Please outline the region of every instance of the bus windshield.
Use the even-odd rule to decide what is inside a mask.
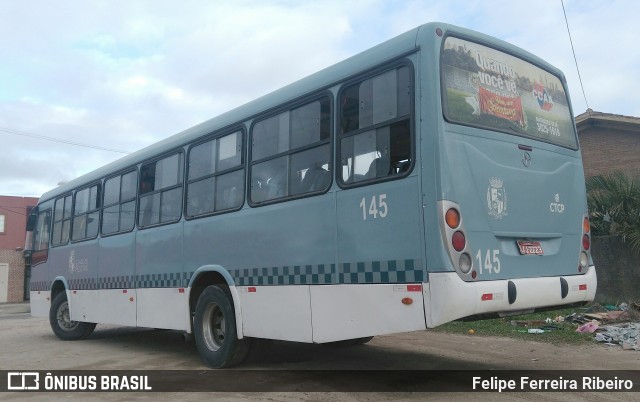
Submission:
[[[446,119],[450,122],[523,136],[577,150],[577,142],[566,93],[560,79],[539,67],[514,56],[483,45],[455,37],[450,36],[445,39],[442,49],[441,62],[444,114]]]

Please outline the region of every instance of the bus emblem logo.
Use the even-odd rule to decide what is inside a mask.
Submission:
[[[492,177],[490,180],[490,184],[487,191],[487,203],[489,215],[498,220],[507,215],[507,197],[502,178]]]

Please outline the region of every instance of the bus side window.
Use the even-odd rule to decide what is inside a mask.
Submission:
[[[210,140],[192,147],[189,152],[188,161],[189,170],[188,174],[186,212],[188,217],[198,216],[236,209],[242,206],[244,199],[244,167],[242,158],[243,152],[243,131],[237,131],[219,138]]]
[[[141,169],[141,174],[138,224],[142,227],[159,224],[177,222],[181,218],[182,196],[183,166],[182,151],[159,160],[145,164]]]
[[[47,210],[39,213],[37,219],[34,236],[33,245],[33,251],[38,251],[47,250],[49,246],[49,237],[51,221],[51,211]]]
[[[135,204],[137,184],[137,171],[134,170],[105,180],[104,186],[101,233],[104,235],[131,231],[135,223]]]
[[[351,85],[342,90],[340,97],[341,101],[340,118],[342,134],[339,144],[339,151],[342,173],[339,177],[343,183],[350,184],[373,180],[406,173],[411,166],[412,150],[410,112],[412,88],[410,68],[403,66]]]
[[[77,191],[75,195],[75,205],[72,228],[72,240],[76,241],[93,238],[97,237],[99,225],[99,221],[100,213],[99,214],[101,196],[100,195],[100,185],[94,185],[94,186]]]
[[[72,196],[71,194],[58,198],[55,203],[52,237],[51,242],[52,246],[55,246],[67,244],[69,239],[71,219],[72,203]]]
[[[256,204],[311,193],[319,193],[328,189],[331,183],[330,163],[331,157],[331,110],[329,98],[323,97],[319,99],[257,122],[252,129],[252,154],[251,185],[251,201]]]

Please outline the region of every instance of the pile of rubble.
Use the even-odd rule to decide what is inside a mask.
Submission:
[[[640,303],[621,303],[617,305],[604,305],[594,304],[582,312],[543,320],[521,321],[511,321],[511,325],[524,327],[528,327],[528,333],[534,334],[561,329],[566,324],[570,323],[577,326],[576,332],[589,333],[594,333],[596,341],[603,342],[608,345],[620,345],[623,349],[640,351]]]
[[[573,321],[581,324],[575,331],[582,332],[595,333],[595,339],[599,342],[603,342],[608,345],[621,345],[623,349],[640,351],[640,303],[621,303],[616,306],[608,305],[606,306],[594,305],[589,309],[590,311],[581,315],[572,315]]]

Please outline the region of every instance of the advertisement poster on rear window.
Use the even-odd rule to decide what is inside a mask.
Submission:
[[[514,56],[483,45],[454,37],[446,37],[441,56],[442,82],[445,117],[452,122],[528,137],[574,149],[578,148],[567,98],[563,85],[558,77],[534,65]]]

